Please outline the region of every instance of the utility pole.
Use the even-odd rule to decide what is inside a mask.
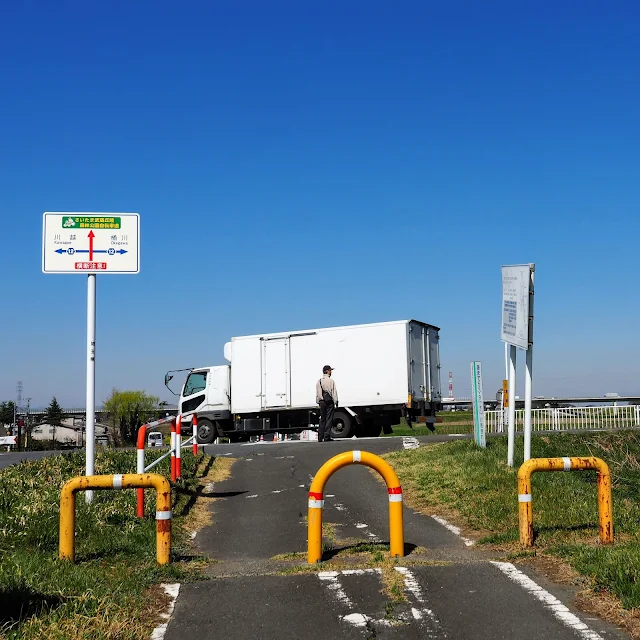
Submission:
[[[30,402],[33,398],[29,397],[25,398],[26,404],[26,408],[25,431],[25,449],[27,449],[29,445],[30,432],[29,428],[30,424]]]
[[[16,387],[16,402],[14,406],[14,428],[18,427],[17,428],[17,450],[21,452],[21,428],[17,421],[17,413],[19,408],[22,403],[23,382],[18,380]]]

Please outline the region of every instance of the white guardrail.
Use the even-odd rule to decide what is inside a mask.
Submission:
[[[624,405],[626,406],[580,407],[532,409],[532,431],[554,431],[583,430],[625,428],[635,428],[640,427],[640,405]],[[487,433],[506,433],[506,421],[501,410],[485,411],[485,417]],[[524,410],[519,408],[516,412],[516,430],[522,430],[524,426]]]

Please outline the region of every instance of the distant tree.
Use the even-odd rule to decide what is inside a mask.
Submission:
[[[148,394],[143,391],[120,391],[114,388],[111,395],[104,403],[104,410],[108,413],[111,430],[111,438],[115,444],[131,443],[135,441],[139,427],[146,422],[153,413],[159,410],[159,398]]]
[[[12,424],[14,419],[14,413],[15,403],[12,401],[4,401],[0,403],[0,427]]]
[[[50,404],[47,408],[45,414],[45,422],[53,427],[53,446],[55,450],[56,436],[56,429],[62,426],[62,422],[65,416],[65,415],[55,396],[54,396]]]

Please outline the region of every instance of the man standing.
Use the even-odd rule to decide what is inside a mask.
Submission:
[[[316,400],[320,407],[321,412],[320,417],[318,435],[318,441],[322,442],[333,440],[330,436],[334,415],[335,408],[338,403],[338,396],[335,382],[331,378],[333,369],[328,365],[323,366],[323,377],[316,383]]]

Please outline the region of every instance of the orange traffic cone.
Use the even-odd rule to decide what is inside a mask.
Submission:
[[[263,442],[264,440],[264,436],[262,433],[260,437],[260,442]]]

